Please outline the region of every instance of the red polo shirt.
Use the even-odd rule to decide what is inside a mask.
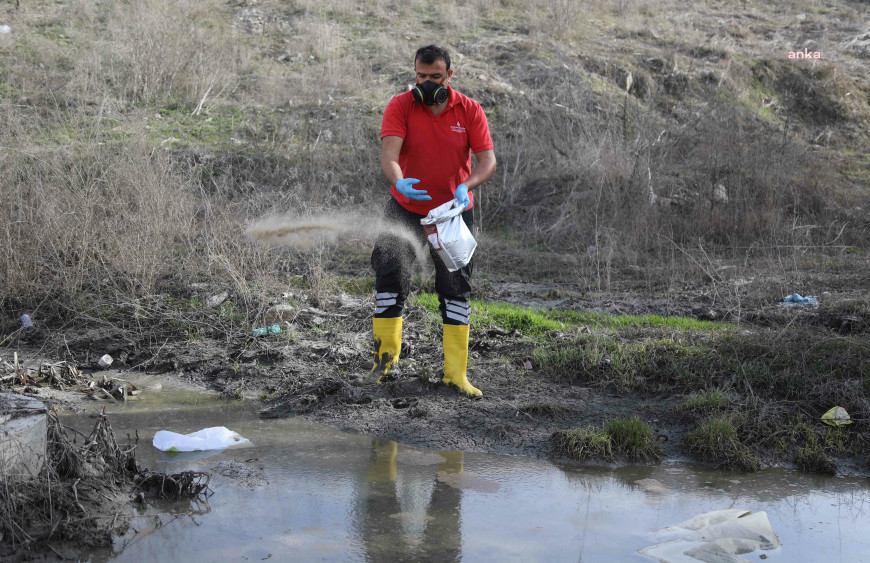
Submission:
[[[479,103],[449,87],[449,97],[447,107],[436,117],[429,107],[415,102],[411,91],[393,97],[385,109],[380,137],[396,136],[404,138],[398,161],[404,178],[415,178],[421,180],[413,188],[426,190],[433,199],[423,201],[411,200],[402,195],[392,185],[391,194],[405,209],[424,216],[432,209],[452,199],[457,186],[465,181],[471,173],[471,154],[494,149],[486,117]],[[470,209],[474,202],[473,193],[469,193]]]

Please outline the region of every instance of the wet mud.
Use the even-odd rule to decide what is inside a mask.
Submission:
[[[542,343],[515,330],[509,332],[496,328],[471,331],[468,379],[485,394],[475,401],[441,384],[443,361],[439,326],[421,306],[406,309],[400,366],[375,386],[358,387],[355,382],[373,363],[370,298],[343,294],[329,297],[300,295],[284,333],[252,339],[249,334],[229,335],[222,339],[203,338],[193,341],[152,343],[136,342],[134,337],[112,338],[98,331],[65,336],[56,354],[75,358],[82,369],[100,372],[97,361],[105,352],[114,355],[118,378],[130,377],[135,373],[165,374],[182,383],[218,394],[225,399],[248,399],[261,402],[263,419],[299,416],[343,430],[394,440],[425,448],[544,457],[554,457],[553,434],[570,429],[599,426],[608,419],[637,416],[651,427],[665,459],[684,459],[683,436],[697,426],[676,408],[687,396],[658,387],[633,391],[543,376],[532,362],[534,349],[568,343],[575,335],[552,331]],[[520,282],[494,278],[480,285],[485,298],[530,306],[618,314],[652,314],[740,322],[745,331],[774,331],[797,323],[830,328],[833,334],[865,330],[866,319],[832,313],[837,308],[787,310],[777,305],[782,289],[778,284],[762,285],[757,279],[751,296],[729,295],[712,287],[688,286],[678,293],[657,294],[636,288],[617,292],[586,292],[563,283]],[[25,391],[56,402],[70,410],[94,409],[95,400],[46,388]],[[845,459],[837,462],[851,472],[866,472],[865,459]],[[828,286],[832,291],[825,300],[853,299],[857,292]],[[162,392],[145,384],[137,400],[146,401]],[[46,345],[29,351],[31,360],[46,355]],[[788,464],[789,459],[764,459],[762,466]]]

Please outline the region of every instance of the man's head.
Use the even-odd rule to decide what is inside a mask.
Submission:
[[[435,45],[428,45],[417,50],[414,61],[417,84],[422,84],[428,80],[440,85],[447,85],[453,73],[448,52],[444,49]]]
[[[445,70],[449,70],[451,65],[450,58],[448,52],[444,49],[435,45],[428,45],[417,50],[414,60],[416,68],[417,63],[432,64],[439,60],[445,61]]]

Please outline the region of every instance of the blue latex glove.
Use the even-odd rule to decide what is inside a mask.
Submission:
[[[467,209],[470,204],[470,200],[468,196],[468,188],[465,184],[461,184],[455,189],[454,197],[464,209]]]
[[[415,178],[404,178],[397,181],[395,185],[397,191],[406,197],[412,200],[432,200],[431,196],[427,196],[427,191],[414,189],[413,186],[421,181]]]

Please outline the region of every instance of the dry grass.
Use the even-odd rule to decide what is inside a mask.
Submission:
[[[287,256],[253,247],[241,235],[249,222],[265,212],[316,212],[348,205],[368,211],[379,208],[387,190],[377,165],[380,108],[412,80],[410,59],[416,46],[441,41],[455,54],[455,87],[481,100],[489,115],[500,166],[496,176],[479,192],[478,221],[489,234],[520,233],[521,244],[573,255],[566,265],[591,285],[609,287],[615,266],[636,265],[669,284],[694,276],[719,284],[710,254],[723,247],[766,247],[864,243],[870,226],[857,210],[867,204],[848,161],[809,147],[807,139],[868,115],[867,104],[845,95],[861,86],[838,58],[813,71],[795,71],[782,62],[756,64],[726,35],[742,15],[718,22],[694,12],[672,17],[666,6],[640,1],[595,2],[476,0],[438,4],[373,0],[281,3],[269,0],[239,7],[211,1],[77,2],[65,5],[36,0],[3,11],[14,32],[0,38],[0,141],[5,177],[1,261],[8,305],[38,304],[48,296],[73,304],[76,295],[113,293],[128,301],[152,294],[160,278],[224,278],[247,300]],[[778,13],[758,7],[744,8],[773,25],[796,10],[809,10],[805,36],[826,16],[797,3]],[[633,86],[624,91],[626,71],[633,74]]]
[[[225,4],[211,0],[203,2],[170,2],[166,0],[147,0],[113,3],[112,8],[92,11],[88,2],[77,7],[83,13],[81,33],[94,33],[93,41],[84,40],[82,47],[83,57],[77,62],[73,75],[81,82],[72,85],[97,96],[112,95],[122,100],[141,103],[172,101],[193,107],[229,95],[239,84],[240,76],[246,70],[251,54],[244,42],[240,41],[234,28],[229,25]]]
[[[59,123],[34,124],[35,118],[5,104],[0,111],[6,125],[0,132],[0,144],[15,148],[7,153],[0,219],[4,227],[0,232],[0,282],[4,288],[4,307],[34,307],[41,318],[68,318],[73,313],[93,324],[94,316],[105,318],[122,316],[124,325],[160,324],[162,316],[151,305],[159,284],[184,286],[186,282],[205,278],[229,287],[235,299],[248,305],[248,315],[256,315],[263,277],[274,271],[279,254],[259,246],[244,236],[244,225],[234,205],[205,196],[194,169],[179,163],[168,152],[151,147],[144,131],[128,130],[123,140],[110,137],[80,113],[73,113]],[[50,138],[63,134],[65,145],[57,146]]]

